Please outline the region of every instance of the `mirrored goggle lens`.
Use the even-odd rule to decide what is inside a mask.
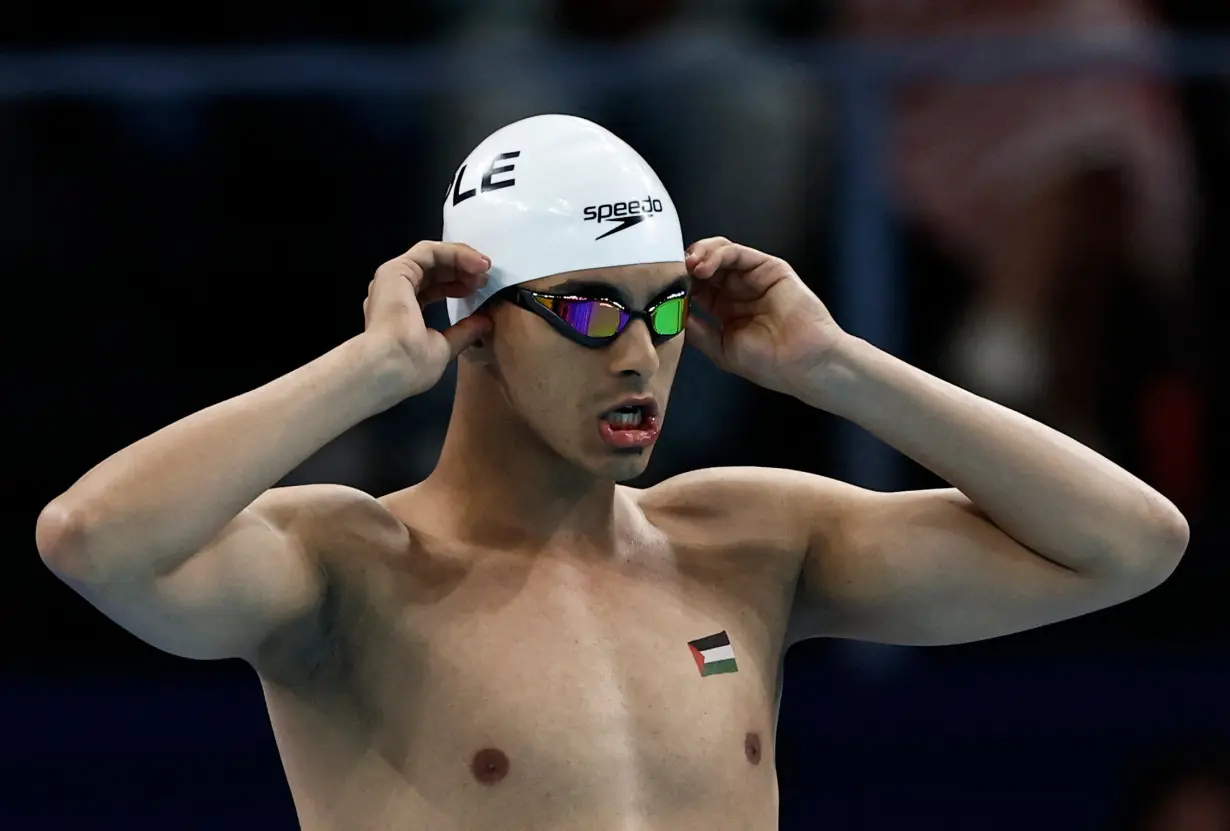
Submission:
[[[601,338],[612,337],[622,331],[628,321],[628,316],[622,309],[608,302],[600,300],[563,298],[540,298],[539,302],[555,313],[577,332],[588,337]]]
[[[678,334],[685,328],[688,305],[686,296],[666,300],[655,308],[652,314],[652,322],[654,331],[658,334],[664,336],[673,336]]]

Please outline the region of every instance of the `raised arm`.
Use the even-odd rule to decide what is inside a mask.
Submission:
[[[36,527],[37,548],[49,568],[104,613],[149,643],[173,653],[194,658],[253,657],[277,634],[308,630],[325,588],[313,531],[320,521],[381,523],[382,509],[371,497],[336,486],[268,490],[311,454],[357,423],[436,383],[450,359],[484,331],[485,322],[476,316],[443,334],[425,328],[418,304],[471,292],[488,269],[487,259],[465,246],[422,243],[381,267],[368,290],[365,333],[267,385],[184,418],[122,450],[95,467],[43,510]]]
[[[798,492],[804,517],[812,520],[800,612],[810,632],[903,643],[954,643],[1011,633],[1091,612],[1129,599],[1155,587],[1171,574],[1187,546],[1188,528],[1182,516],[1167,499],[1109,460],[1042,424],[948,384],[860,342],[850,342],[836,360],[835,377],[824,398],[828,407],[874,432],[957,487],[933,491],[879,494],[819,479]]]
[[[1158,585],[1175,569],[1189,541],[1186,520],[1166,498],[1104,456],[1040,423],[936,378],[842,331],[823,304],[782,260],[719,238],[699,242],[689,250],[688,266],[697,282],[694,297],[714,320],[690,319],[688,337],[723,367],[857,424],[935,473],[954,488],[920,493],[875,494],[816,477],[782,473],[772,494],[790,508],[787,519],[806,541],[795,626],[796,636],[831,635],[906,643],[948,643],[992,637],[1079,615],[1131,598]]]
[[[36,543],[47,567],[110,618],[149,643],[174,654],[201,659],[252,656],[274,631],[288,631],[311,616],[324,588],[305,519],[362,495],[330,486],[266,490],[308,456],[350,426],[398,400],[396,379],[386,371],[377,343],[357,338],[267,385],[184,418],[122,450],[99,464],[43,510],[36,527]]]

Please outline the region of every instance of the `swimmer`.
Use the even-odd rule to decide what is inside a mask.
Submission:
[[[456,171],[444,201],[442,241],[421,242],[378,268],[367,290],[364,332],[283,377],[165,427],[101,462],[43,510],[36,526],[37,547],[50,570],[110,618],[153,646],[190,659],[242,658],[259,676],[301,827],[310,831],[631,829],[669,831],[777,828],[775,728],[783,653],[800,639],[823,637],[918,645],[961,643],[1018,632],[1120,603],[1152,589],[1171,574],[1187,546],[1188,524],[1168,500],[1102,456],[1045,426],[922,372],[845,331],[786,261],[718,237],[684,247],[674,205],[655,173],[633,149],[598,124],[547,114],[514,123],[486,138]],[[788,469],[701,469],[641,490],[620,484],[644,472],[662,428],[685,337],[725,370],[856,423],[932,470],[952,488],[883,494]],[[437,383],[453,359],[458,363],[454,408],[437,467],[422,483],[379,497],[337,485],[275,487],[288,473],[342,432]],[[425,326],[421,306],[446,301],[452,325],[442,332]]]

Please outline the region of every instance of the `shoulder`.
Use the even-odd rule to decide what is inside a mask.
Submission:
[[[805,547],[817,528],[837,520],[848,506],[853,488],[836,480],[788,469],[757,467],[703,468],[671,478],[640,493],[639,501],[647,515],[662,521],[721,526],[727,533],[770,540],[800,548]]]
[[[834,550],[863,524],[866,518],[875,516],[874,508],[884,495],[834,479],[790,469],[755,467],[706,468],[674,477],[642,492],[640,500],[645,516],[665,530],[719,538],[744,548],[775,549],[802,558],[814,553]]]
[[[411,532],[385,501],[358,489],[334,484],[315,484],[271,489],[252,504],[252,511],[264,521],[284,535],[325,584],[328,592],[337,592],[367,572],[378,571],[411,548]]]
[[[407,547],[408,530],[378,498],[355,488],[330,483],[269,489],[250,506],[253,513],[290,539],[320,581],[319,596],[310,620],[302,620],[275,633],[252,661],[263,678],[287,688],[334,677],[345,662],[341,659],[347,631],[368,601],[363,574],[369,574],[378,582],[382,564]]]
[[[667,479],[643,492],[645,498],[651,500],[693,499],[701,496],[714,497],[741,497],[760,492],[767,488],[778,490],[799,474],[791,470],[762,467],[708,467],[687,472]]]
[[[371,543],[404,538],[407,532],[405,527],[381,500],[363,491],[347,486],[332,484],[314,484],[270,489],[253,503],[252,510],[265,521],[289,535],[306,550],[313,553],[324,554],[333,549],[366,541]]]
[[[322,516],[335,516],[340,513],[349,513],[359,510],[385,510],[379,499],[364,491],[340,484],[309,484],[294,486],[273,488],[265,492],[253,503],[253,507],[259,509],[264,515],[277,517],[282,520],[299,520]]]
[[[801,511],[810,515],[819,510],[836,515],[855,501],[860,489],[836,480],[804,472],[780,468],[752,467],[703,468],[671,478],[642,492],[641,501],[647,508],[683,510],[698,516],[711,514],[732,515],[761,514],[776,520],[785,520],[797,516]]]

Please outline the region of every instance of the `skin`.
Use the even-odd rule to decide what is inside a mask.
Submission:
[[[1156,807],[1150,816],[1140,823],[1140,831],[1221,831],[1230,826],[1230,792],[1222,782],[1195,780],[1181,784]]]
[[[723,368],[857,422],[953,483],[953,489],[882,495],[791,470],[703,469],[640,491],[618,483],[643,472],[651,454],[614,453],[598,440],[597,416],[626,394],[653,394],[664,412],[684,337],[655,346],[639,322],[601,351],[573,345],[531,313],[500,303],[441,334],[424,328],[419,304],[473,291],[491,262],[466,247],[423,243],[378,270],[365,305],[366,333],[281,379],[169,426],[102,462],[45,509],[35,532],[49,568],[109,616],[155,646],[192,658],[244,657],[259,673],[301,824],[306,829],[774,828],[777,820],[774,732],[781,657],[791,642],[810,637],[846,637],[895,643],[942,644],[994,637],[1100,609],[1150,590],[1173,571],[1187,544],[1187,525],[1168,501],[1114,464],[1044,426],[926,375],[844,332],[786,262],[720,238],[694,244],[685,262],[600,270],[583,276],[605,282],[642,308],[685,270],[713,326],[693,316],[686,336]],[[438,467],[424,482],[379,498],[331,484],[280,489],[271,486],[315,449],[354,424],[433,384],[460,354],[456,404]],[[725,631],[739,671],[702,678],[687,642]],[[528,284],[546,292],[573,273]]]

